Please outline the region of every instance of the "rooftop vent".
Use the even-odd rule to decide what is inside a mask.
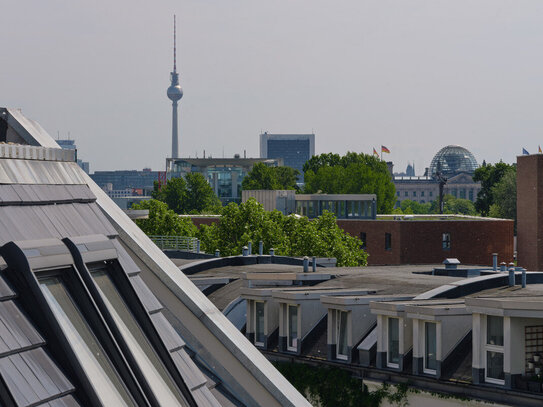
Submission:
[[[456,269],[457,269],[458,265],[460,265],[460,261],[456,258],[448,258],[444,260],[443,263],[445,265],[445,269],[451,270]]]

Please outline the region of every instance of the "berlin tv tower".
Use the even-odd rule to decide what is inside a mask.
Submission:
[[[172,100],[172,149],[171,158],[179,158],[178,137],[178,101],[183,97],[183,91],[179,84],[179,75],[176,70],[176,17],[174,14],[174,60],[173,71],[170,75],[171,79],[171,84],[167,90],[167,95],[170,100]]]

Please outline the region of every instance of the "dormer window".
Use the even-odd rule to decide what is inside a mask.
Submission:
[[[487,315],[486,320],[486,335],[485,358],[486,358],[485,381],[491,383],[503,385],[505,383],[504,366],[504,342],[503,317]]]
[[[298,347],[298,306],[289,304],[287,307],[287,342],[288,340],[287,346],[287,350],[296,352],[298,350],[297,345]]]
[[[424,322],[424,350],[425,348],[424,357],[424,373],[431,374],[436,374],[437,366],[437,324],[430,322]]]
[[[397,368],[399,367],[400,356],[399,351],[399,318],[388,317],[388,341],[387,364],[388,367]]]
[[[265,339],[264,328],[264,318],[265,303],[262,301],[255,301],[254,304],[255,309],[254,312],[255,341],[255,345],[260,346],[264,346]]]
[[[348,346],[347,335],[348,329],[347,325],[348,321],[348,312],[339,310],[336,310],[336,355],[337,359],[344,360],[348,360]]]

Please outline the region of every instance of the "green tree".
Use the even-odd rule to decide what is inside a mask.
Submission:
[[[359,153],[349,152],[343,156],[335,154],[323,154],[319,156],[312,157],[304,166],[305,193],[352,194],[377,194],[377,213],[390,213],[396,201],[394,185],[386,163],[370,155]]]
[[[416,214],[428,214],[432,213],[431,210],[431,203],[421,203],[407,199],[401,202],[401,211],[405,214],[409,213]]]
[[[511,170],[506,172],[497,184],[492,187],[492,194],[495,202],[491,205],[489,212],[489,216],[516,220],[517,214],[516,205],[517,201],[516,196],[516,169],[514,168]]]
[[[242,190],[273,190],[280,189],[280,186],[277,180],[276,176],[271,167],[270,167],[263,163],[256,163],[251,170],[244,178],[242,182]]]
[[[251,170],[244,178],[242,182],[242,190],[266,190],[289,189],[297,189],[296,182],[299,171],[289,167],[270,167],[263,163],[256,163]]]
[[[473,215],[471,216],[478,215],[474,205],[470,200],[460,198],[456,198],[452,195],[448,194],[443,197],[444,205],[444,214],[452,214]],[[433,200],[430,205],[430,213],[439,214],[439,200]]]
[[[154,186],[155,188],[152,194],[152,197],[167,204],[168,208],[179,214],[185,213],[185,206],[187,189],[185,179],[181,178],[172,178],[164,185],[159,190],[157,182]]]
[[[199,173],[189,173],[183,178],[171,178],[166,184],[159,188],[158,182],[154,182],[154,189],[151,195],[154,199],[161,201],[167,204],[169,208],[178,214],[210,212],[216,212],[220,210],[221,204],[219,199],[203,175]]]
[[[148,219],[138,219],[134,222],[148,235],[183,236],[195,236],[197,229],[190,219],[180,217],[173,211],[169,209],[167,204],[155,199],[144,201],[138,204],[134,204],[132,208],[140,210],[149,210],[149,215]]]
[[[221,202],[214,192],[213,189],[202,174],[198,173],[188,173],[185,178],[186,184],[185,206],[184,209],[185,213],[199,213],[206,212],[219,213],[221,206]]]
[[[277,255],[294,256],[336,257],[339,266],[354,266],[367,264],[367,254],[361,248],[361,243],[359,239],[351,236],[345,232],[337,225],[334,215],[326,212],[320,217],[311,221],[305,217],[287,216],[278,211],[267,212],[260,203],[253,199],[239,205],[232,203],[223,209],[222,215],[218,223],[210,226],[202,225],[198,233],[203,249],[211,253],[219,249],[222,256],[236,255],[240,254],[243,246],[247,245],[250,240],[255,244],[261,240],[264,244],[264,251],[268,252],[273,246]]]
[[[285,166],[280,166],[278,167],[274,167],[274,171],[278,182],[281,187],[281,189],[296,190],[298,189],[297,185],[296,185],[298,177],[301,173],[299,171],[291,167]]]
[[[515,166],[501,162],[494,164],[487,164],[483,161],[483,165],[475,170],[473,180],[481,182],[481,189],[477,196],[477,199],[475,203],[475,209],[483,216],[488,216],[491,205],[496,204],[492,189],[502,178],[509,171],[515,170]]]

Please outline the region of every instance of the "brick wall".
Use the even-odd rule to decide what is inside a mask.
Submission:
[[[526,155],[517,157],[517,232],[518,264],[532,271],[543,270],[543,251],[541,247],[543,234],[543,155]]]
[[[422,264],[441,263],[445,258],[452,257],[457,258],[464,264],[492,265],[492,253],[498,253],[498,260],[509,262],[513,260],[513,244],[514,222],[509,220],[438,220],[434,221],[354,220],[338,221],[338,225],[352,235],[360,237],[360,233],[366,233],[367,240],[366,249],[369,254],[368,263],[372,265],[391,264]],[[448,233],[450,237],[450,249],[443,249],[442,243],[443,233]],[[392,250],[385,250],[385,233],[391,233],[392,241]]]

